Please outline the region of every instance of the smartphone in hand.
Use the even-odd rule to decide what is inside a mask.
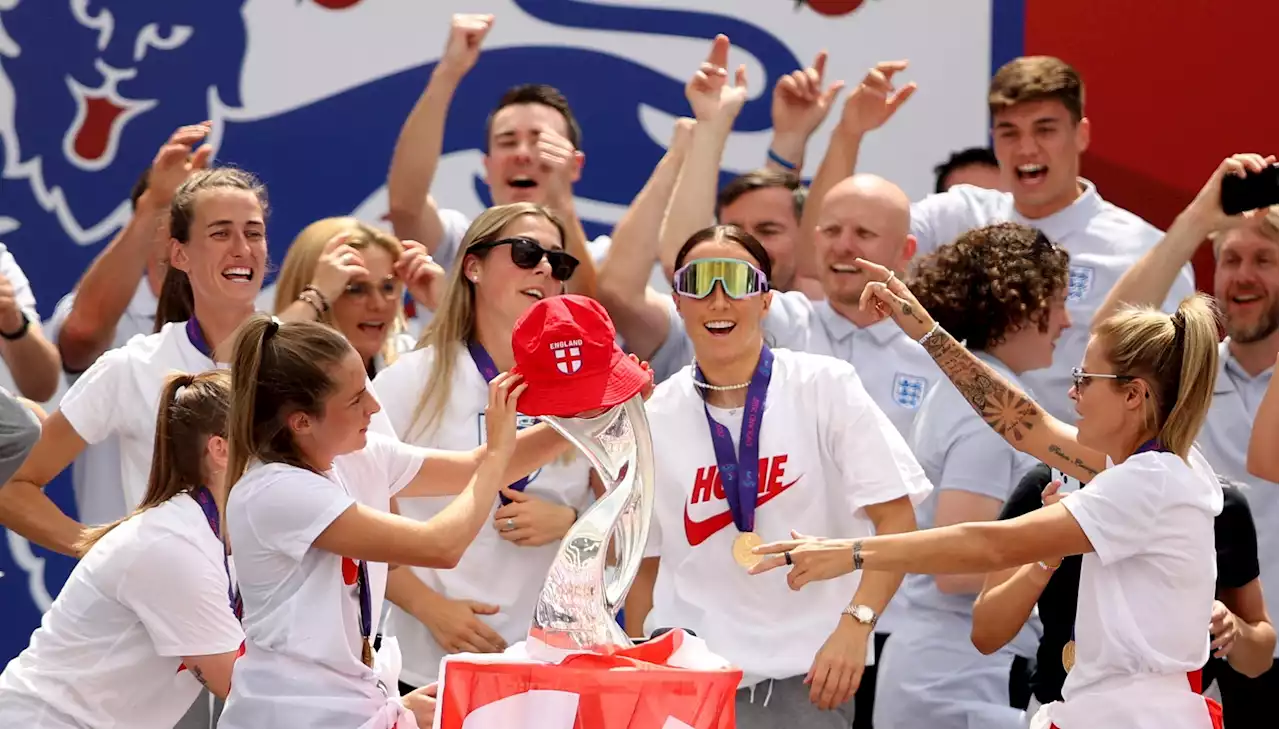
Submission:
[[[1250,173],[1243,177],[1238,177],[1232,174],[1225,176],[1222,181],[1222,209],[1228,216],[1274,205],[1280,202],[1280,168],[1275,163],[1263,169],[1261,173]]]

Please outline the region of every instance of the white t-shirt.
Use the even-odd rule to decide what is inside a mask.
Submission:
[[[1254,419],[1274,374],[1274,365],[1255,376],[1249,375],[1231,355],[1229,338],[1221,343],[1219,349],[1219,369],[1207,418],[1197,439],[1197,446],[1216,473],[1234,483],[1247,500],[1254,519],[1257,538],[1260,578],[1269,615],[1280,616],[1280,490],[1277,484],[1249,474],[1246,467],[1247,451]],[[1274,655],[1280,655],[1279,646]]]
[[[716,459],[700,394],[692,383],[692,368],[686,368],[659,386],[647,406],[656,454],[655,505],[645,556],[660,557],[653,607],[645,623],[646,634],[659,626],[688,628],[705,640],[712,651],[744,670],[743,687],[768,679],[783,679],[805,674],[857,590],[858,573],[793,591],[786,585],[784,569],[752,577],[732,559],[731,546],[737,535],[717,474]],[[755,532],[766,542],[789,539],[791,529],[804,534],[852,537],[872,535],[875,529],[864,508],[906,496],[917,505],[932,488],[902,437],[869,397],[852,365],[830,357],[774,349],[775,359],[760,432],[760,494],[755,515]],[[743,410],[716,409],[712,413],[738,441]]]
[[[120,444],[117,437],[112,436],[101,442],[89,445],[73,464],[73,484],[79,520],[88,524],[104,524],[124,517],[132,510],[126,506],[123,486],[120,480],[121,463]],[[123,315],[117,323],[111,349],[122,347],[137,335],[146,336],[153,332],[157,301],[147,279],[142,277]],[[75,290],[65,296],[56,306],[54,314],[45,325],[45,333],[56,345],[62,328],[74,305],[76,294]],[[64,379],[70,385],[80,378],[80,373],[72,373],[64,371]]]
[[[771,347],[831,356],[854,364],[867,392],[903,436],[907,436],[925,396],[937,381],[945,379],[929,354],[894,323],[887,319],[868,327],[859,327],[835,311],[827,301],[815,302],[799,291],[774,291],[771,305],[764,321],[766,336]],[[692,343],[672,299],[667,297],[670,322],[667,338],[649,361],[659,383],[691,362],[694,354]]]
[[[174,372],[197,373],[222,367],[197,349],[188,338],[185,321],[166,324],[158,333],[132,338],[125,346],[105,352],[71,387],[60,403],[59,409],[72,427],[90,446],[114,438],[119,445],[120,461],[118,476],[102,483],[94,482],[88,488],[115,489],[117,483],[122,486],[125,510],[133,510],[145,494],[152,460],[159,400],[165,378]]]
[[[223,729],[261,729],[265,727],[307,727],[311,729],[353,729],[363,725],[389,702],[373,670],[361,662],[360,602],[356,584],[344,583],[342,556],[313,547],[312,543],[337,517],[354,504],[389,512],[391,496],[411,482],[423,465],[424,451],[371,432],[365,449],[334,459],[333,468],[324,475],[281,463],[255,463],[229,491],[226,520],[244,606],[245,655],[235,664],[231,692],[218,725]],[[387,564],[369,562],[372,635],[376,635],[386,586]],[[393,699],[398,693],[393,685],[387,689]]]
[[[455,568],[442,570],[414,567],[413,572],[431,589],[451,599],[468,599],[500,607],[498,614],[477,616],[510,644],[526,639],[534,609],[559,543],[535,547],[519,547],[501,538],[491,524],[484,525]],[[465,347],[458,347],[448,397],[439,425],[427,434],[412,419],[433,365],[434,349],[426,348],[405,354],[378,375],[373,384],[398,436],[414,445],[446,450],[467,451],[484,443],[486,434],[484,414],[489,388]],[[436,680],[444,652],[425,625],[397,607],[391,605],[386,633],[398,638],[403,656],[402,679],[410,685],[423,686]],[[592,502],[589,480],[591,468],[587,460],[575,452],[571,460],[559,459],[531,475],[525,492],[547,502],[572,506],[581,512]],[[397,501],[401,515],[425,521],[439,514],[454,497],[401,498]],[[520,415],[519,427],[531,426],[538,420]],[[493,511],[500,505],[495,499]]]
[[[1194,468],[1172,453],[1146,452],[1131,457],[1118,466],[1110,465],[1085,488],[1066,495],[1063,502],[1089,539],[1094,551],[1083,556],[1076,619],[1076,662],[1063,687],[1064,701],[1047,706],[1048,715],[1059,727],[1124,727],[1128,729],[1207,729],[1210,725],[1203,698],[1190,690],[1186,673],[1201,669],[1209,655],[1208,626],[1215,594],[1216,566],[1214,520],[1224,502],[1219,482],[1200,460]]]
[[[37,309],[37,303],[28,279],[14,257],[3,243],[0,243],[0,272],[9,282],[13,289],[15,301],[31,322],[38,324],[40,319]],[[0,358],[0,386],[16,394],[21,394],[12,378],[6,363]]]
[[[926,475],[936,489],[916,508],[917,526],[921,529],[934,528],[938,498],[943,491],[960,491],[987,497],[1003,505],[1024,474],[1039,463],[1037,459],[1017,451],[983,421],[954,386],[949,382],[931,390],[918,416],[909,442]],[[881,624],[885,632],[892,632],[900,625],[916,621],[931,622],[936,610],[971,617],[975,595],[949,594],[940,591],[933,575],[908,574],[893,602],[897,612]],[[1024,656],[1034,656],[1038,640],[1038,619],[1033,617],[1013,641],[1013,650]],[[1004,363],[986,352],[975,351],[974,355],[986,363],[1013,385],[1034,399],[1034,395]],[[956,635],[955,639],[969,645],[969,635]],[[950,674],[946,666],[936,666],[943,675]]]
[[[213,655],[239,650],[244,636],[230,606],[222,541],[214,535],[199,504],[184,493],[117,526],[78,563],[26,648],[0,675],[0,726],[36,729],[106,727],[170,729],[184,715],[203,688],[180,664],[183,656]]]
[[[971,229],[1001,222],[1016,222],[1039,229],[1051,241],[1066,250],[1070,257],[1067,309],[1073,322],[1058,341],[1051,367],[1024,373],[1023,379],[1038,393],[1038,402],[1057,418],[1071,424],[1078,418],[1068,395],[1071,369],[1080,365],[1088,340],[1091,320],[1122,274],[1161,239],[1163,233],[1132,213],[1104,201],[1090,181],[1080,179],[1084,191],[1069,207],[1043,218],[1029,220],[1016,211],[1012,194],[961,184],[912,204],[911,233],[917,237],[919,255],[925,255]],[[1192,268],[1186,265],[1162,307],[1169,312],[1174,311],[1179,301],[1195,292]]]

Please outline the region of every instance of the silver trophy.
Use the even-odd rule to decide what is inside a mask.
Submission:
[[[630,646],[632,642],[615,618],[639,569],[649,530],[654,498],[654,468],[652,439],[642,396],[637,395],[595,417],[545,417],[541,418],[578,448],[585,455],[605,484],[605,494],[584,512],[562,540],[537,602],[529,635],[530,644],[542,643],[553,651],[583,651],[610,652],[613,648]],[[605,571],[612,553],[615,570]]]

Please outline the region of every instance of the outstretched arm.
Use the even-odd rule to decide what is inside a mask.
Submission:
[[[976,357],[936,324],[903,283],[883,267],[860,258],[855,263],[872,272],[873,282],[866,285],[861,304],[865,309],[873,306],[885,316],[892,317],[908,335],[920,341],[941,369],[985,422],[1015,448],[1085,483],[1098,474],[1106,465],[1106,455],[1078,444],[1075,429],[1053,417],[993,369]]]
[[[1280,377],[1273,375],[1255,417],[1247,454],[1247,469],[1252,475],[1274,482],[1280,479],[1280,463],[1277,456],[1278,442],[1280,438]]]

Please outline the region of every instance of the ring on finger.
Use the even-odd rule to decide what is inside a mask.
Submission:
[[[883,283],[887,286],[896,278],[896,272],[890,271],[888,276]]]
[[[504,524],[503,531],[511,531],[516,528],[515,523],[513,518],[507,518]]]
[[[792,558],[791,553],[791,551],[784,552],[784,558],[786,565],[790,566],[794,564]]]

